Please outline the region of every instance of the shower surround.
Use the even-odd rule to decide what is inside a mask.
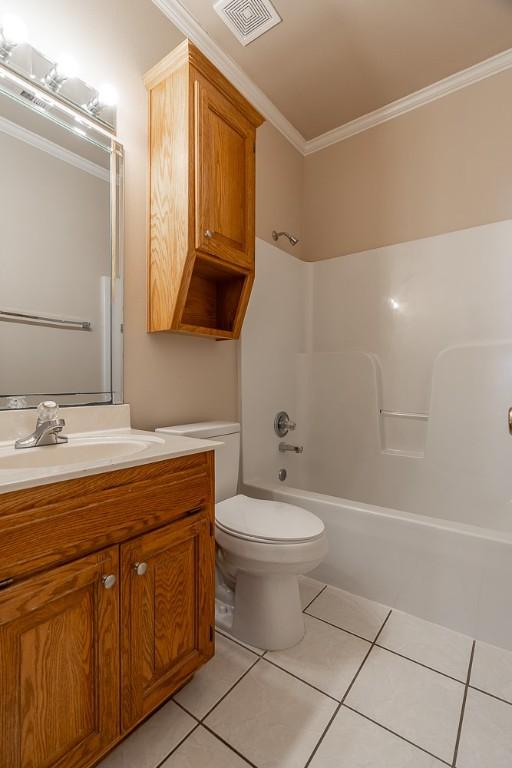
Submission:
[[[508,594],[502,585],[512,577],[512,440],[507,431],[506,414],[512,398],[512,333],[507,288],[511,280],[512,222],[507,221],[315,263],[303,263],[263,242],[257,241],[257,277],[242,339],[243,482],[254,494],[302,503],[324,519],[329,531],[330,553],[318,574],[332,583],[479,637],[479,626],[486,626],[486,639],[512,648],[512,620],[503,606]],[[303,455],[280,455],[272,428],[273,415],[283,408],[299,423],[289,442],[305,445]],[[280,468],[289,471],[285,485],[276,479]]]

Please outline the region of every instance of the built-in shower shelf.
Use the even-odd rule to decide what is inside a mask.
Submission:
[[[388,455],[395,456],[410,458],[415,459],[424,459],[425,455],[423,451],[412,451],[396,449],[389,448],[381,451],[381,453]]]
[[[418,459],[424,458],[425,447],[429,417],[429,413],[408,411],[400,411],[380,409],[380,431],[382,452],[390,455]]]

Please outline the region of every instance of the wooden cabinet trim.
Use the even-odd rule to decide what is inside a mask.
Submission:
[[[114,472],[51,486],[50,504],[45,504],[45,486],[15,493],[16,498],[9,501],[10,494],[6,495],[6,507],[16,511],[9,514],[0,514],[0,579],[21,577],[76,558],[94,550],[127,540],[148,530],[160,527],[185,515],[193,509],[208,509],[210,503],[210,464],[206,454],[196,454],[192,462],[181,462],[175,459],[148,465],[147,475],[138,467],[134,473],[130,469]],[[123,478],[111,477],[121,473]]]
[[[178,69],[187,64],[191,65],[196,69],[230,100],[237,109],[241,111],[256,128],[264,122],[264,118],[252,105],[208,59],[200,51],[190,40],[186,39],[156,65],[145,74],[144,81],[147,90],[152,89]]]
[[[141,481],[152,480],[166,474],[178,479],[181,473],[187,474],[208,475],[208,456],[209,450],[196,454],[153,462],[132,467],[103,471],[77,479],[64,480],[11,492],[0,494],[0,524],[3,518],[21,511],[58,504],[68,500],[79,499],[114,488],[118,489]]]

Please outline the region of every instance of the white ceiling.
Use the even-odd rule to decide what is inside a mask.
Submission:
[[[201,29],[207,48],[218,50],[242,70],[242,78],[271,103],[276,120],[295,129],[296,141],[309,140],[355,120],[512,47],[512,0],[310,0],[273,0],[283,22],[246,47],[240,44],[213,9],[214,0],[153,0],[176,23],[176,16],[182,17],[181,31],[193,39],[190,29]],[[501,61],[496,72],[505,67]]]

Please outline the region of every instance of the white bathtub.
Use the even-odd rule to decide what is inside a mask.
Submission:
[[[262,484],[244,485],[243,492],[258,498],[270,498],[303,506],[320,517],[327,528],[330,549],[324,563],[311,575],[327,583],[465,633],[475,638],[512,650],[512,535],[482,528],[394,510],[287,487]]]

